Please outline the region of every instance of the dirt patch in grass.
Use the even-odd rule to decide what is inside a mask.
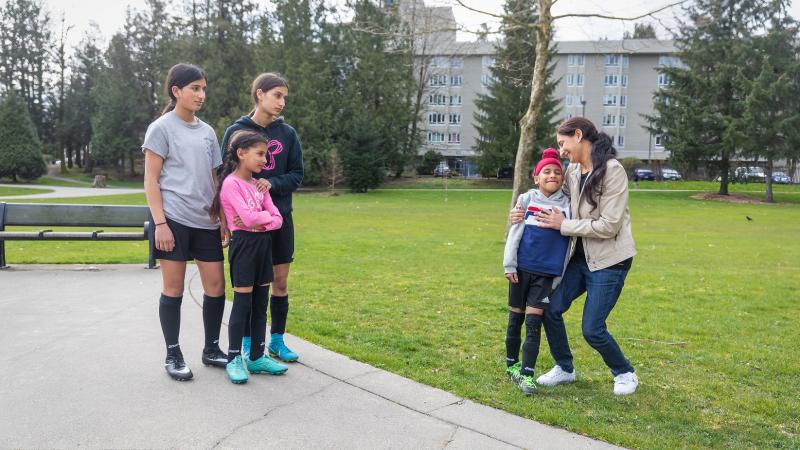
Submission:
[[[776,202],[770,203],[766,202],[760,199],[740,194],[732,193],[726,195],[722,195],[715,193],[704,192],[692,196],[692,198],[700,200],[709,200],[732,203],[743,204],[754,204],[775,205],[780,204]]]

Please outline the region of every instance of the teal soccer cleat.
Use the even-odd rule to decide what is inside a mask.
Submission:
[[[234,359],[229,362],[226,367],[226,371],[232,383],[239,384],[247,382],[248,378],[247,372],[244,369],[241,355],[237,355]]]
[[[266,356],[263,355],[255,361],[247,360],[247,368],[250,373],[255,374],[264,373],[272,375],[282,375],[288,370],[287,366],[276,361]]]
[[[279,334],[271,334],[271,337],[268,349],[270,356],[276,357],[282,361],[287,362],[293,362],[298,360],[299,356],[285,345],[283,337],[283,334]]]

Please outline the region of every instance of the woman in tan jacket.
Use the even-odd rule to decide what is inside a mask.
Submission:
[[[574,117],[562,123],[557,129],[557,141],[562,155],[571,161],[565,173],[564,191],[570,198],[572,218],[567,220],[559,211],[542,211],[537,218],[543,227],[560,230],[561,234],[571,238],[566,267],[561,283],[551,295],[549,307],[545,310],[544,325],[552,355],[556,362],[555,368],[537,379],[537,383],[544,386],[573,382],[576,378],[562,314],[569,309],[573,301],[586,292],[582,323],[583,336],[592,347],[599,352],[614,377],[614,393],[618,395],[632,394],[638,386],[638,379],[633,368],[606,327],[606,321],[619,297],[636,251],[632,235],[628,201],[627,175],[623,167],[616,158],[617,153],[611,137],[603,132],[599,132],[592,122],[582,117]],[[521,220],[522,214],[516,207],[512,212],[512,221]]]

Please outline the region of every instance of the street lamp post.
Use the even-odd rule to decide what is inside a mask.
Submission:
[[[584,98],[582,101],[581,99],[582,111],[582,117],[585,117],[585,113],[586,101]]]

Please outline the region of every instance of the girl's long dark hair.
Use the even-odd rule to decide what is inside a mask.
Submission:
[[[238,155],[237,150],[242,149],[247,149],[256,145],[261,144],[267,145],[267,141],[266,137],[259,133],[252,131],[243,131],[238,131],[233,134],[228,147],[225,151],[225,156],[219,177],[219,180],[216,193],[211,206],[209,209],[209,214],[212,219],[220,219],[223,213],[221,208],[220,195],[222,184],[226,177],[237,170],[240,162]]]
[[[171,100],[162,111],[162,116],[176,107],[176,99],[171,89],[174,85],[180,89],[195,81],[202,79],[207,81],[206,73],[200,68],[190,64],[181,63],[173,66],[169,69],[164,85],[166,94]]]
[[[286,81],[280,74],[272,72],[266,72],[257,76],[253,82],[251,88],[251,95],[254,107],[253,108],[249,115],[252,117],[256,110],[259,100],[258,101],[257,91],[260,90],[265,93],[276,87],[289,87]]]
[[[598,205],[598,199],[603,193],[602,185],[607,169],[607,162],[612,159],[616,159],[617,151],[613,144],[613,138],[604,132],[599,132],[594,124],[584,117],[574,117],[567,120],[560,125],[557,130],[557,134],[568,136],[574,136],[576,130],[580,129],[582,133],[582,138],[588,140],[592,145],[591,150],[592,172],[584,186],[584,190],[589,193],[587,200],[594,210]]]

